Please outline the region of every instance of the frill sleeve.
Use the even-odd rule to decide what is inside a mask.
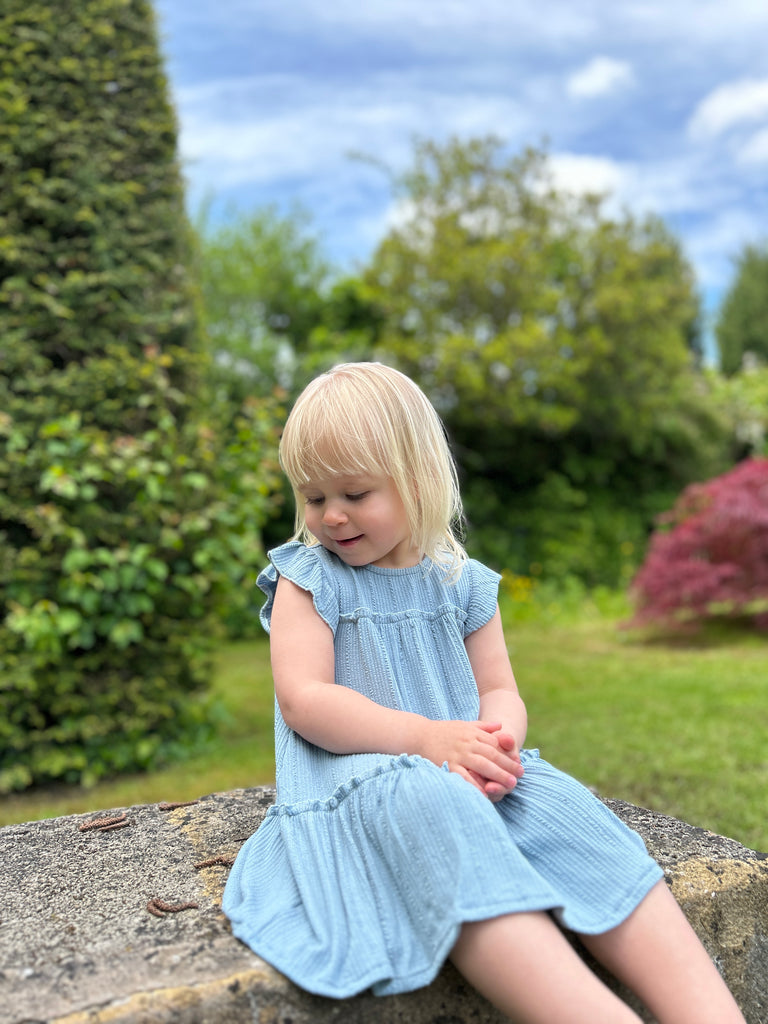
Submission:
[[[487,623],[494,615],[498,601],[498,586],[501,578],[499,574],[476,560],[471,559],[465,564],[462,576],[462,581],[467,587],[466,619],[464,623],[464,636],[469,635]]]
[[[324,549],[320,546],[308,546],[294,540],[268,552],[269,564],[260,574],[256,583],[268,598],[260,613],[260,620],[265,630],[269,632],[276,588],[279,577],[284,577],[312,595],[314,608],[335,634],[339,618],[339,602],[330,578],[330,572],[324,561]]]

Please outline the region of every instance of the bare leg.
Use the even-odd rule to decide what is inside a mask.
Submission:
[[[664,881],[658,883],[630,916],[619,926],[601,935],[579,937],[588,950],[618,978],[632,989],[662,1024],[745,1024],[745,1020],[730,992]]]
[[[500,1010],[518,1024],[618,1024],[638,1024],[639,1018],[629,1007],[603,984],[578,955],[549,916],[542,912],[512,914],[465,924],[451,954],[453,963],[469,982]]]

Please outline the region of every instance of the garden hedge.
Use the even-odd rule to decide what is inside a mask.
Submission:
[[[262,407],[246,406],[226,448],[200,409],[206,375],[190,273],[190,239],[176,154],[176,125],[159,54],[152,8],[143,0],[5,0],[0,15],[0,793],[54,780],[89,782],[110,773],[152,766],[208,730],[206,642],[219,604],[249,582],[248,574],[260,558],[257,524],[264,513],[270,467],[260,468],[263,446],[273,442],[271,420]]]

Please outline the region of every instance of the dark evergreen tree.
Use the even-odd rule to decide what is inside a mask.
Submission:
[[[743,366],[745,357],[768,364],[768,245],[758,246],[750,245],[745,247],[738,259],[734,278],[721,307],[716,327],[716,335],[720,353],[722,371],[727,375],[736,374]]]
[[[215,429],[200,418],[198,395],[205,378],[189,266],[189,236],[176,157],[176,128],[159,55],[152,9],[146,0],[5,0],[0,17],[0,584],[0,792],[54,779],[89,782],[107,773],[149,766],[207,727],[202,697],[208,677],[204,642],[212,613],[255,560],[264,489],[242,469],[244,458],[255,464],[272,423],[257,406],[242,410],[248,420],[226,450],[220,446]]]

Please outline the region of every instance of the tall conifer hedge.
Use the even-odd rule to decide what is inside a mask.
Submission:
[[[257,558],[258,520],[266,501],[263,481],[243,472],[243,452],[255,463],[270,426],[253,407],[230,448],[221,450],[215,432],[201,422],[195,398],[202,378],[195,309],[187,271],[189,242],[176,157],[176,130],[158,50],[151,6],[144,0],[5,0],[0,11],[0,793],[55,779],[88,782],[108,773],[151,766],[206,725],[202,695],[208,677],[204,641],[215,605]]]

